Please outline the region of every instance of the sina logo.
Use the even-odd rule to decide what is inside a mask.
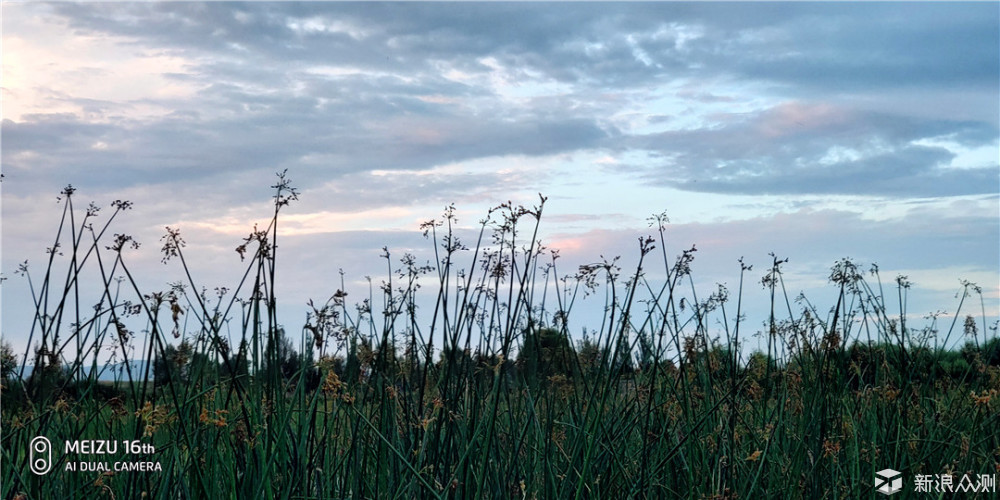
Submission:
[[[902,490],[903,483],[902,474],[901,472],[891,469],[885,469],[877,472],[874,484],[878,492],[887,495],[892,495]]]

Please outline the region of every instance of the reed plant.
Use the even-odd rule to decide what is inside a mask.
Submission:
[[[912,285],[903,276],[884,284],[877,267],[864,270],[848,258],[835,263],[828,278],[837,300],[825,307],[788,294],[778,256],[758,280],[751,266],[738,261],[738,287],[705,289],[693,277],[695,246],[670,257],[666,215],[653,216],[654,235],[637,239],[638,266],[623,272],[616,259],[603,259],[561,275],[558,252],[537,240],[546,198],[529,207],[506,203],[489,210],[470,246],[461,241],[454,207],[421,226],[434,255],[427,263],[383,249],[386,277],[366,290],[348,292],[343,282],[323,303],[309,303],[307,321],[292,335],[278,321],[275,292],[280,214],[299,194],[282,172],[275,187],[270,225],[252,230],[236,249],[246,268],[236,284],[210,292],[193,277],[179,228],[169,228],[161,241],[163,261],[178,267],[185,279],[162,291],[141,291],[128,260],[138,243],[110,228],[132,203],[117,200],[103,223],[96,205],[77,212],[73,187],[62,191],[63,214],[40,278],[24,263],[18,271],[29,281],[35,313],[26,352],[6,357],[2,405],[2,498],[205,498],[274,499],[411,498],[871,498],[876,471],[890,467],[906,473],[1000,473],[1000,354],[995,325],[988,325],[981,288],[964,282],[950,324],[933,317],[917,328],[905,306]],[[149,451],[106,459],[158,462],[162,471],[65,471],[66,463],[82,459],[62,453],[62,442],[89,439],[128,439],[152,445]],[[743,296],[748,287],[762,287],[770,298],[765,328],[749,332]],[[37,435],[56,443],[51,472],[38,476],[29,467],[29,443]],[[599,324],[581,325],[574,310],[599,300],[604,308]],[[115,384],[104,383],[97,374],[111,356],[124,364]],[[978,298],[981,312],[965,314],[969,301]],[[969,342],[959,352],[949,348],[964,335]],[[570,334],[586,326],[584,337]]]

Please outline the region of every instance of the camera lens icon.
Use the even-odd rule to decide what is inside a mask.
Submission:
[[[51,443],[45,436],[37,436],[30,442],[30,450],[29,465],[33,473],[37,475],[43,475],[48,473],[52,466],[51,455]]]

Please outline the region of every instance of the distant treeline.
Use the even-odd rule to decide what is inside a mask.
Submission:
[[[490,383],[496,370],[512,381],[536,387],[571,381],[576,377],[612,372],[625,379],[655,368],[664,376],[677,375],[678,368],[671,359],[654,359],[644,349],[616,361],[613,366],[602,358],[603,348],[589,337],[574,342],[554,328],[539,328],[523,332],[521,347],[513,361],[468,350],[444,349],[430,365],[407,353],[397,353],[392,345],[382,349],[362,340],[351,346],[347,355],[314,360],[310,348],[304,353],[297,352],[289,338],[282,333],[276,352],[276,361],[264,362],[260,378],[278,377],[292,388],[302,379],[308,391],[320,387],[322,376],[321,366],[332,369],[341,379],[363,381],[375,373],[392,378],[411,379],[415,373],[427,369],[438,371],[447,368],[451,375]],[[968,342],[959,349],[906,348],[890,343],[854,343],[845,349],[832,349],[826,353],[829,369],[838,369],[853,390],[880,383],[875,374],[893,366],[913,383],[939,383],[944,378],[963,383],[989,383],[987,367],[1000,367],[1000,337],[979,344]],[[131,369],[133,382],[150,377],[160,388],[172,378],[182,383],[197,381],[223,382],[237,376],[250,377],[245,345],[235,355],[235,370],[227,369],[225,364],[184,340],[177,346],[169,345],[154,360],[150,372],[143,361],[102,365],[95,380],[102,382],[121,380],[126,370]],[[123,397],[126,391],[109,383],[94,393],[80,389],[92,387],[89,367],[82,369],[79,377],[75,377],[68,364],[57,370],[50,366],[36,372],[31,365],[25,367],[23,379],[18,378],[17,363],[9,344],[3,343],[0,369],[6,388],[27,386],[46,391],[57,390],[67,397]],[[741,376],[747,370],[767,366],[777,373],[802,370],[798,359],[776,360],[760,352],[753,352],[732,375],[729,361],[735,355],[728,347],[717,346],[705,349],[689,349],[684,360],[692,366],[715,367],[717,376]],[[4,404],[16,404],[22,391],[7,392]]]

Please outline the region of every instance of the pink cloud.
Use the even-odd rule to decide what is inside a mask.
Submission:
[[[842,109],[826,103],[804,103],[796,101],[790,101],[778,105],[762,113],[759,120],[754,127],[755,131],[763,137],[771,139],[795,135],[804,132],[814,132],[824,130],[841,128],[850,122],[852,118],[849,113]]]

